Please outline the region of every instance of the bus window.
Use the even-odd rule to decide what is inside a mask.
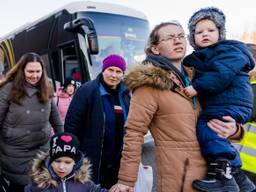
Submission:
[[[8,64],[7,64],[5,56],[2,48],[0,48],[0,80],[2,78],[4,73],[8,70]]]
[[[76,53],[74,44],[71,44],[71,45],[64,47],[61,49],[63,61],[63,65],[64,75],[63,82],[66,77],[71,77],[79,84],[81,84],[81,72],[79,64],[79,61]]]
[[[92,78],[95,78],[101,69],[101,63],[105,56],[109,54],[119,54],[123,56],[128,64],[128,68],[133,64],[141,61],[145,58],[144,49],[145,48],[148,35],[149,27],[148,21],[142,19],[120,15],[103,13],[82,13],[78,16],[83,17],[90,17],[94,22],[98,37],[99,51],[99,55],[91,55],[92,65],[90,69],[90,74]],[[111,27],[109,27],[110,23],[105,21],[111,21]]]

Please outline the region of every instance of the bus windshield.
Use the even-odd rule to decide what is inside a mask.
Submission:
[[[125,57],[128,67],[136,62],[143,60],[144,56],[144,50],[146,43],[149,31],[149,24],[147,20],[127,16],[104,13],[87,12],[85,13],[80,13],[79,17],[89,17],[94,21],[94,25],[98,36],[99,50],[99,54],[95,55],[91,55],[92,65],[90,71],[92,80],[94,79],[101,70],[101,64],[104,57],[110,54],[119,54]]]

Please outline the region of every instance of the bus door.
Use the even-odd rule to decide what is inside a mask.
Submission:
[[[74,42],[65,46],[62,46],[60,49],[61,62],[62,64],[61,68],[62,72],[61,74],[63,74],[62,82],[64,82],[65,78],[70,77],[72,77],[77,82],[77,86],[78,88],[81,84],[81,68],[77,51],[76,50]]]

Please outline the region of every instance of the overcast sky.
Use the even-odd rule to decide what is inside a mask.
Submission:
[[[228,35],[233,37],[237,36],[245,31],[256,31],[256,0],[155,0],[151,1],[147,0],[98,0],[96,1],[110,2],[127,6],[144,12],[148,17],[151,27],[160,22],[176,19],[180,21],[185,28],[187,27],[187,23],[189,18],[192,14],[194,12],[200,8],[208,6],[215,6],[223,10],[226,15],[227,22],[226,26]],[[66,4],[75,1],[73,0],[0,0],[0,37],[26,23],[31,22],[60,7]]]

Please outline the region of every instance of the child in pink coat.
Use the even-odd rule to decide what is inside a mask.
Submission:
[[[55,99],[56,104],[61,118],[64,124],[66,114],[69,106],[71,102],[71,101],[76,89],[76,81],[71,78],[66,78],[64,82],[64,83],[63,87],[60,87],[57,92]]]

